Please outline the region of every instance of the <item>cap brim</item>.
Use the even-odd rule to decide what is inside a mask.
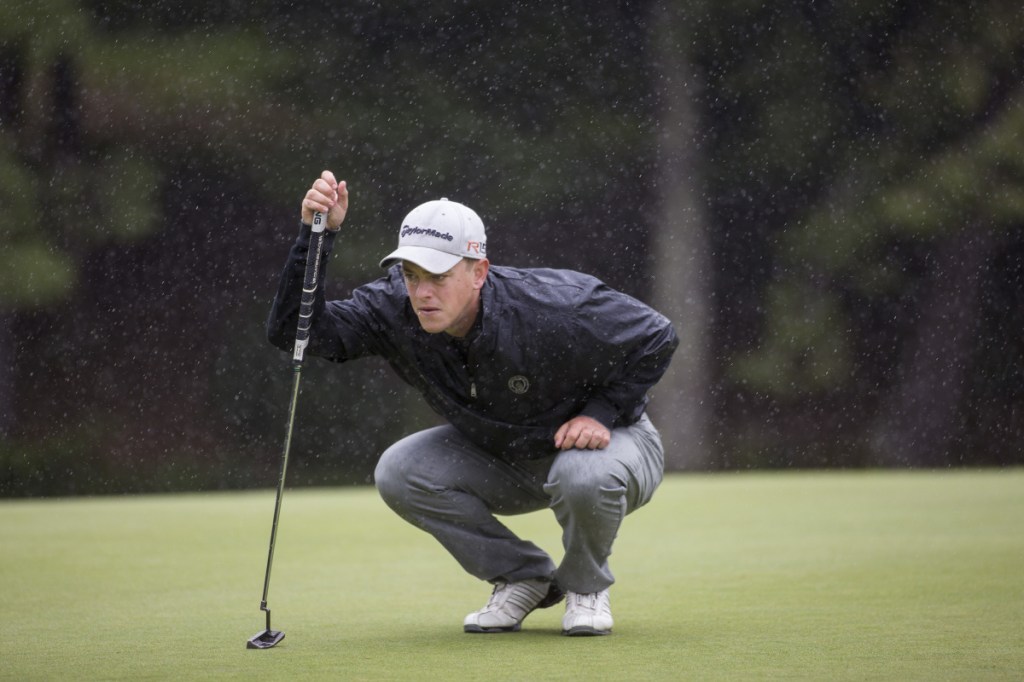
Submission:
[[[387,268],[400,261],[408,261],[415,264],[433,274],[441,274],[447,272],[462,260],[463,256],[451,254],[425,247],[413,246],[402,246],[380,261],[380,267]]]

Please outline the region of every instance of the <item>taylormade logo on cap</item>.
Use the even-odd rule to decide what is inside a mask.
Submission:
[[[456,265],[462,258],[482,259],[486,257],[486,236],[483,223],[477,214],[465,205],[444,198],[420,204],[405,217],[400,228],[398,248],[380,262],[381,267],[389,267],[399,261],[409,261],[435,274],[446,272]]]
[[[400,237],[406,237],[412,235],[426,235],[432,237],[446,240],[450,242],[455,238],[449,233],[442,233],[430,228],[424,228],[413,226],[403,225],[400,233]]]

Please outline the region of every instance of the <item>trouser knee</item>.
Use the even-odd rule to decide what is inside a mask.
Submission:
[[[407,506],[410,490],[410,484],[413,474],[408,467],[406,459],[401,452],[392,447],[385,451],[380,458],[375,468],[374,475],[374,483],[382,499],[392,508],[396,510]]]
[[[609,467],[597,466],[599,454],[581,451],[568,451],[557,458],[549,474],[546,490],[555,497],[554,503],[585,510],[594,506],[595,497],[618,497],[626,492],[626,480]]]

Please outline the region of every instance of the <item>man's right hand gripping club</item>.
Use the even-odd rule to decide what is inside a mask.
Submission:
[[[314,212],[321,212],[327,214],[327,230],[337,231],[343,222],[349,206],[349,198],[346,181],[338,182],[332,172],[325,169],[307,192],[302,202],[301,215],[302,222],[306,224],[312,224]]]

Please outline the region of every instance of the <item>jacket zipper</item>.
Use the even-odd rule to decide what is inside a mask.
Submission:
[[[477,389],[475,381],[475,371],[476,367],[473,349],[474,349],[475,342],[471,342],[467,349],[466,358],[466,367],[470,382],[470,400],[477,400]]]

